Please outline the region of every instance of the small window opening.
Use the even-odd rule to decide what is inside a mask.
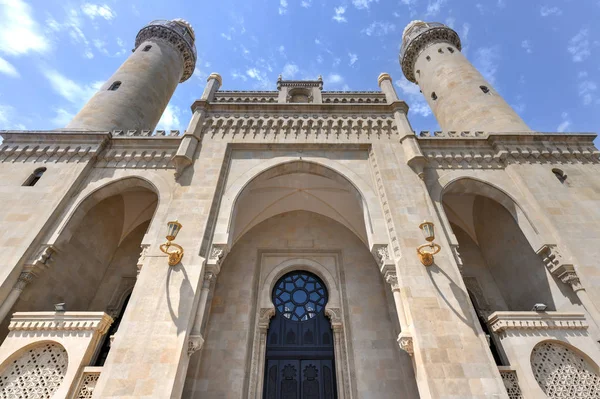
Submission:
[[[110,91],[114,91],[118,90],[121,85],[121,82],[119,81],[115,81],[117,82],[112,83],[108,90]]]
[[[416,74],[420,76],[421,74],[420,70],[415,71],[418,73]]]
[[[490,90],[487,86],[482,85],[481,87],[480,85],[480,89],[481,89],[483,93],[487,94],[491,91]]]
[[[439,48],[438,51],[438,53],[443,54],[444,53],[442,48]]]
[[[567,175],[561,169],[555,168],[551,170],[557,178],[561,183],[564,183],[566,181],[567,177]]]
[[[143,50],[144,52],[148,52],[152,47],[151,45],[146,45],[148,46],[145,46]]]
[[[36,169],[35,170],[27,179],[23,185],[24,186],[34,186],[40,179],[44,173],[47,169],[44,167]]]
[[[447,48],[450,53],[454,53],[454,49],[450,47]]]
[[[431,97],[434,101],[437,100],[438,97],[437,96],[435,92],[432,92]]]
[[[426,59],[427,61],[431,61],[431,57],[429,56],[427,56]]]

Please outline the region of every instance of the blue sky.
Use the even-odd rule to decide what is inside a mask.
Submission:
[[[415,130],[436,130],[438,126],[417,87],[404,79],[398,61],[398,52],[403,28],[413,19],[444,22],[454,28],[461,37],[465,54],[533,129],[541,131],[595,132],[600,121],[600,39],[599,34],[600,2],[587,0],[553,0],[543,1],[495,0],[464,1],[454,0],[228,0],[211,1],[173,0],[95,1],[0,0],[0,129],[51,129],[63,127],[94,92],[96,88],[114,72],[130,53],[138,30],[153,19],[185,18],[195,27],[198,58],[195,74],[177,89],[158,127],[185,130],[191,116],[190,104],[201,95],[208,73],[217,72],[223,76],[223,90],[276,90],[276,78],[282,72],[285,78],[312,79],[323,75],[326,90],[377,90],[377,76],[382,72],[390,72],[399,95],[411,108],[409,117]]]

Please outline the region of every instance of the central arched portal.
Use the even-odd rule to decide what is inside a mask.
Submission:
[[[273,289],[272,298],[276,312],[270,323],[267,339],[263,399],[337,399],[336,391],[333,336],[331,325],[324,313],[328,298],[328,294],[325,284],[314,274],[304,271],[293,271],[280,278]]]

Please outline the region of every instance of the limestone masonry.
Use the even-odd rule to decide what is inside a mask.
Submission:
[[[419,86],[443,131],[415,133],[407,117],[408,105],[397,97],[390,74],[380,74],[378,92],[325,92],[323,80],[273,82],[273,91],[221,91],[222,76],[211,74],[185,131],[153,131],[179,83],[185,82],[195,70],[196,54],[194,29],[185,20],[153,21],[138,32],[133,53],[64,129],[41,131],[0,131],[0,261],[0,398],[250,398],[254,399],[515,398],[594,398],[600,396],[600,155],[591,133],[542,133],[530,128],[462,54],[459,35],[443,24],[415,21],[405,28],[398,62],[406,78]],[[185,251],[179,260],[174,254],[179,245]]]

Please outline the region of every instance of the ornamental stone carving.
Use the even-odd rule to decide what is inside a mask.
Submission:
[[[531,367],[536,380],[549,399],[584,398],[595,398],[600,397],[600,377],[596,371],[598,367],[565,345],[553,342],[542,342],[533,349],[531,356]]]
[[[202,335],[190,335],[188,339],[188,347],[187,352],[189,357],[190,357],[196,352],[202,349],[204,341]]]
[[[586,330],[589,326],[583,313],[553,312],[524,312],[498,311],[491,314],[488,318],[488,324],[494,333],[502,335],[511,330]]]
[[[52,342],[39,345],[29,349],[19,357],[14,360],[3,372],[0,376],[0,397],[7,399],[31,398],[40,399],[50,399],[57,390],[63,381],[67,370],[68,362],[67,352],[63,346]]]
[[[414,354],[413,337],[409,334],[405,332],[401,332],[398,336],[397,341],[400,348],[402,350],[409,354],[411,356],[415,355]]]
[[[508,395],[509,399],[521,399],[523,398],[521,390],[519,384],[517,376],[516,371],[508,369],[502,369],[502,367],[499,371],[501,376]]]
[[[551,274],[555,276],[564,283],[570,285],[575,292],[583,289],[581,282],[573,264],[566,262],[561,253],[556,245],[547,244],[541,247],[537,252],[546,266],[549,270]]]
[[[84,373],[79,388],[76,398],[79,399],[90,399],[93,397],[93,393],[100,376],[100,371],[87,371],[86,369],[94,369],[90,367],[85,369],[84,369]]]

